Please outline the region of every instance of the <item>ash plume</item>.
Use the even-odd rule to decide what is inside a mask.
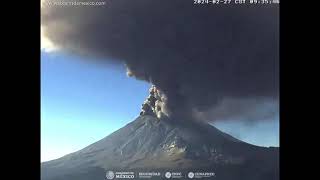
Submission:
[[[153,84],[149,90],[149,95],[142,105],[140,115],[153,115],[160,119],[163,117],[169,117],[170,112],[168,112],[168,110],[166,106],[167,102],[167,99],[165,95],[160,90],[156,88]]]
[[[61,50],[99,58],[108,61],[114,61],[123,63],[127,66],[129,75],[153,84],[166,96],[166,107],[170,116],[185,117],[198,117],[194,112],[200,113],[213,112],[212,116],[204,119],[213,120],[216,112],[211,109],[216,109],[228,99],[256,99],[278,102],[279,73],[279,6],[274,4],[264,5],[238,5],[233,4],[227,5],[195,5],[192,0],[108,0],[104,6],[41,6],[41,26],[44,35],[56,48]],[[256,111],[255,107],[249,106],[253,108],[245,111]],[[235,115],[244,111],[232,111]],[[246,100],[242,104],[246,106]]]

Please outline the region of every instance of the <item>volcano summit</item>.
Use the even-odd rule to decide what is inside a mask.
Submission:
[[[103,180],[107,177],[113,177],[113,172],[122,171],[144,171],[161,172],[161,178],[172,178],[170,172],[175,171],[183,173],[183,179],[188,179],[187,172],[215,172],[213,179],[226,180],[279,180],[279,149],[254,146],[236,139],[222,132],[208,123],[217,120],[231,120],[248,119],[254,121],[267,120],[278,114],[279,90],[279,4],[259,5],[242,4],[216,5],[193,4],[196,1],[174,0],[108,0],[105,6],[84,7],[42,5],[41,10],[41,25],[42,37],[55,47],[56,51],[78,55],[93,63],[126,65],[128,76],[156,85],[150,91],[150,97],[143,103],[141,113],[135,120],[103,139],[81,150],[52,161],[42,163],[42,180]],[[66,3],[70,0],[59,0]],[[89,0],[95,2],[101,0]]]
[[[135,120],[113,133],[99,141],[81,150],[52,161],[45,162],[41,164],[41,180],[101,180],[105,179],[107,171],[124,171],[143,172],[147,171],[154,172],[161,172],[160,179],[165,179],[165,172],[169,171],[182,172],[184,179],[188,179],[187,172],[207,171],[214,172],[215,176],[208,179],[231,180],[274,180],[279,179],[279,149],[254,146],[236,139],[229,135],[204,122],[188,121],[181,123],[181,120],[175,120],[165,116],[161,118],[159,118],[151,113],[141,113]]]

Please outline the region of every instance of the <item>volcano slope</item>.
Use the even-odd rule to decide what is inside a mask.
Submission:
[[[279,179],[279,148],[270,148],[254,146],[236,139],[208,124],[199,122],[180,122],[169,119],[159,119],[150,115],[141,115],[132,122],[99,141],[81,150],[52,161],[45,162],[41,164],[41,180],[101,180],[105,179],[105,174],[107,170],[120,171],[157,171],[161,172],[170,171],[188,172],[205,171],[215,172],[216,176],[211,179],[232,180],[272,180]]]

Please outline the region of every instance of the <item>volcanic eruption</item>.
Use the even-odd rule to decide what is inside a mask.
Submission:
[[[231,4],[227,6],[196,6],[191,1],[179,0],[110,0],[103,6],[50,6],[43,5],[41,13],[41,25],[43,37],[52,43],[57,50],[84,56],[91,62],[109,62],[126,65],[128,75],[153,84],[166,96],[166,112],[178,119],[187,120],[197,118],[196,113],[210,113],[227,99],[231,99],[231,102],[237,101],[242,106],[248,106],[248,99],[255,99],[259,105],[267,101],[278,103],[279,75],[279,9],[277,4],[264,6],[258,5],[240,5]],[[210,115],[205,121],[212,121],[215,114]],[[230,111],[228,115],[234,112],[241,115],[241,112]],[[221,121],[226,117],[220,117]],[[259,120],[259,116],[253,120]]]
[[[122,128],[99,141],[90,145],[82,150],[72,153],[58,159],[42,163],[41,168],[41,180],[102,180],[107,171],[133,171],[137,180],[138,172],[143,172],[147,171],[156,172],[160,172],[161,176],[152,179],[164,179],[164,173],[168,171],[178,171],[183,173],[182,179],[187,179],[187,172],[207,171],[214,172],[215,176],[207,179],[234,180],[274,180],[279,179],[279,149],[255,146],[241,141],[227,134],[222,132],[209,124],[201,121],[185,121],[182,123],[162,112],[162,99],[156,87],[152,86],[149,92],[150,94],[142,105],[141,112],[139,116],[133,121]]]
[[[256,104],[262,104],[267,101],[277,105],[279,93],[279,5],[241,5],[231,4],[227,6],[196,6],[193,1],[179,0],[108,0],[105,6],[84,7],[43,5],[41,11],[41,27],[44,37],[58,50],[76,54],[103,62],[110,62],[127,66],[127,75],[152,83],[149,96],[143,104],[140,115],[132,122],[103,139],[83,149],[53,161],[42,163],[42,180],[59,179],[63,180],[98,179],[104,177],[106,170],[140,170],[151,169],[159,171],[173,169],[184,171],[203,169],[213,170],[217,173],[216,179],[229,180],[269,180],[278,179],[278,148],[268,148],[251,145],[236,139],[220,131],[208,123],[215,120],[219,114],[219,120],[224,120],[228,116],[237,117],[246,114],[241,111],[220,112],[222,102],[236,103],[240,106],[248,107],[247,111],[255,112],[257,106],[248,105],[249,100],[254,99]],[[259,121],[261,117],[255,117],[252,121]],[[199,114],[206,119],[199,118]],[[261,116],[266,114],[255,113]]]

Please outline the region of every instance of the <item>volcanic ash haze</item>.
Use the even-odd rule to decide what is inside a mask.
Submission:
[[[165,94],[167,113],[175,119],[182,119],[186,120],[198,118],[200,113],[207,120],[214,120],[215,114],[219,114],[219,119],[222,120],[228,117],[238,117],[247,114],[241,111],[220,112],[226,109],[219,106],[229,102],[229,106],[250,107],[246,112],[256,112],[267,101],[278,105],[279,53],[279,8],[278,4],[262,5],[196,5],[190,0],[108,0],[104,6],[49,6],[43,5],[41,9],[41,25],[44,36],[56,49],[90,57],[97,57],[103,61],[110,61],[124,63],[128,68],[129,75],[152,83]],[[257,113],[253,121],[266,118],[271,113],[278,112],[276,107],[270,111],[263,114]],[[252,99],[256,100],[257,106],[250,105]]]

